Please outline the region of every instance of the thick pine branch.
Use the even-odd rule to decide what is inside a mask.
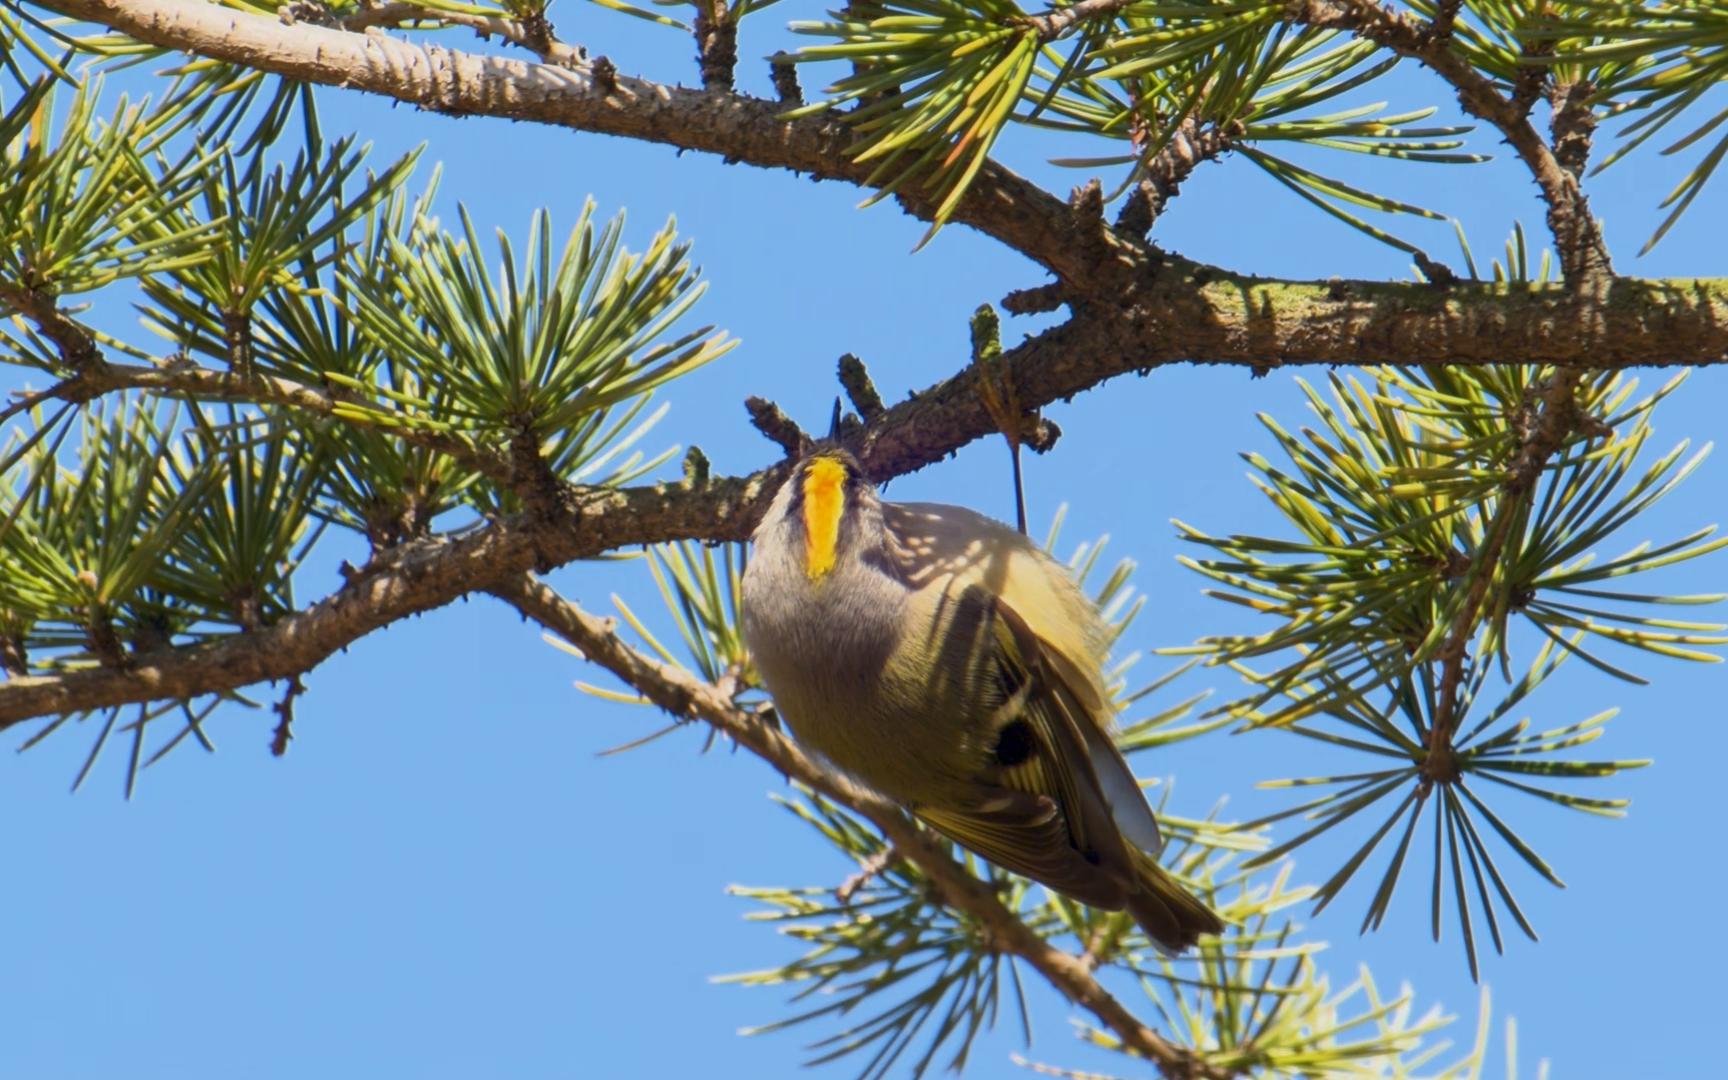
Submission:
[[[697,489],[667,484],[623,490],[564,487],[557,506],[500,520],[458,537],[442,536],[416,540],[381,552],[329,597],[266,627],[210,643],[129,655],[124,666],[11,679],[0,684],[0,730],[32,717],[97,709],[123,704],[196,696],[302,674],[372,631],[411,615],[432,610],[528,570],[556,566],[621,547],[680,538],[739,539],[765,508],[781,477],[778,467],[744,479],[711,480]]]
[[[1645,283],[1618,281],[1605,301],[1608,311],[1638,311],[1637,319],[1606,321],[1622,337],[1603,333],[1576,316],[1577,305],[1597,303],[1559,290],[1480,286],[1441,291],[1361,283],[1291,285],[1230,278],[1198,281],[1206,273],[1170,264],[1131,307],[1084,308],[1074,318],[1003,353],[1001,367],[1024,409],[1037,409],[1124,374],[1194,357],[1230,356],[1247,363],[1361,363],[1380,354],[1407,362],[1500,363],[1507,357],[1593,367],[1721,358],[1728,349],[1728,283],[1664,291]],[[227,690],[306,671],[360,637],[397,619],[438,607],[525,570],[554,566],[626,546],[680,539],[745,540],[782,477],[783,465],[745,477],[621,489],[564,487],[552,509],[495,522],[460,540],[431,540],[382,555],[379,563],[327,599],[268,628],[217,643],[141,656],[129,668],[14,679],[0,685],[0,728],[30,717]],[[976,369],[969,363],[959,374],[879,415],[853,442],[868,472],[879,482],[930,464],[998,428],[978,393]],[[1457,301],[1468,294],[1493,297],[1497,326],[1485,326],[1486,313]],[[293,408],[295,394],[285,391],[258,398]],[[199,371],[171,377],[202,381],[224,374]]]
[[[1599,237],[1575,177],[1498,90],[1414,22],[1370,5],[1315,0],[1297,9],[1310,22],[1357,31],[1427,62],[1457,87],[1468,106],[1506,131],[1543,185],[1551,213],[1585,225],[1592,242],[1561,241],[1563,255],[1574,290],[1479,287],[1438,288],[1421,284],[1301,283],[1254,279],[1182,262],[1178,271],[1156,251],[1106,224],[1086,199],[1073,207],[994,163],[982,171],[954,216],[1060,275],[1064,300],[1096,312],[1083,335],[1087,348],[1107,347],[1104,363],[1113,373],[1180,359],[1265,367],[1294,363],[1356,364],[1394,359],[1411,363],[1527,362],[1589,367],[1717,363],[1728,354],[1728,283],[1664,283],[1584,275]],[[522,119],[722,154],[727,159],[863,184],[869,170],[846,156],[853,136],[839,119],[781,120],[779,104],[732,93],[686,90],[609,74],[474,54],[365,34],[281,22],[190,0],[50,0],[44,7],[109,25],[141,40],[295,78],[363,90],[441,111]],[[909,210],[927,215],[930,207],[912,201]]]

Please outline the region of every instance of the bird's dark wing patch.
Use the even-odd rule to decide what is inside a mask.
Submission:
[[[1070,846],[1101,873],[1118,876],[1125,884],[1133,880],[1128,853],[1096,776],[1082,725],[1089,722],[1079,711],[1083,707],[1051,671],[1039,642],[1010,608],[996,604],[996,661],[1020,691],[1002,707],[998,729],[995,775],[987,779],[1005,788],[1054,799],[1067,832]]]
[[[1156,822],[1124,760],[1109,739],[1106,709],[1085,672],[1034,634],[1014,609],[995,597],[980,641],[997,670],[987,673],[985,685],[997,691],[988,725],[990,758],[979,760],[980,775],[962,805],[920,806],[916,812],[931,827],[1005,869],[1032,878],[1076,900],[1104,910],[1128,910],[1155,943],[1178,952],[1202,934],[1219,932],[1218,917],[1159,865],[1151,853],[1160,845]]]
[[[1038,750],[1036,736],[1027,720],[1019,717],[1004,726],[998,731],[994,752],[997,764],[1006,768],[1024,765]]]

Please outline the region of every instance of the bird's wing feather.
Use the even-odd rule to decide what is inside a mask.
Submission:
[[[1154,856],[1163,845],[1158,826],[1132,773],[1108,734],[1112,708],[1099,671],[1106,636],[1093,606],[1061,566],[1025,537],[996,521],[963,508],[937,504],[885,503],[885,517],[909,585],[925,587],[951,576],[950,591],[963,583],[980,585],[994,598],[1000,629],[996,650],[1016,686],[1026,683],[1025,703],[1015,718],[1026,720],[1039,750],[1020,765],[1001,767],[998,780],[1007,789],[1054,800],[1062,811],[1067,852],[1041,856],[1044,861],[1078,859],[1065,878],[1131,875],[1124,841]],[[1015,855],[995,836],[1006,824],[997,820],[968,840],[965,821],[952,810],[941,830],[1010,869]],[[1047,843],[1048,824],[1030,815],[1018,844]],[[1088,851],[1101,860],[1095,865],[1079,853]],[[995,841],[996,855],[984,850]],[[1061,889],[1061,880],[1045,878]]]
[[[1094,718],[1095,714],[1082,709],[1075,725],[1081,736],[1104,798],[1110,808],[1115,823],[1127,841],[1151,856],[1159,855],[1163,846],[1163,839],[1156,817],[1148,804],[1137,779],[1103,723]],[[1048,656],[1047,661],[1061,683],[1069,686],[1079,675],[1074,672],[1072,660],[1058,652]]]
[[[1146,854],[1155,857],[1161,853],[1164,841],[1156,818],[1135,776],[1109,736],[1095,725],[1083,722],[1080,727],[1085,737],[1093,768],[1116,825],[1125,839]]]
[[[1159,827],[1134,775],[1109,734],[1115,709],[1100,675],[1105,634],[1091,602],[1073,583],[1067,572],[1015,532],[1017,543],[1009,557],[1022,563],[1019,569],[1006,575],[997,603],[1019,618],[1027,650],[1035,651],[1051,685],[1058,687],[1103,798],[1124,838],[1154,857],[1161,851],[1163,842]]]
[[[1126,861],[1126,852],[1098,777],[1084,731],[1084,709],[1068,683],[1050,662],[1046,648],[1015,610],[999,599],[996,604],[998,660],[1030,688],[1018,717],[1030,726],[1039,750],[1019,765],[1001,767],[1003,785],[1055,797],[1065,813],[1074,846],[1112,866]]]
[[[994,660],[1003,667],[1004,681],[1017,689],[1000,711],[999,730],[1014,724],[1025,724],[1026,752],[1019,761],[996,763],[980,780],[970,806],[919,807],[918,814],[939,831],[1004,868],[1030,876],[1085,903],[1119,910],[1137,887],[1135,865],[1102,792],[1078,714],[1082,706],[1048,665],[1044,649],[1013,610],[996,604]]]

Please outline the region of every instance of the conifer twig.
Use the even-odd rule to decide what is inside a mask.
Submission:
[[[1494,569],[1523,510],[1523,501],[1535,487],[1550,458],[1561,450],[1582,421],[1575,397],[1581,373],[1562,371],[1554,375],[1537,399],[1526,404],[1526,435],[1502,485],[1502,494],[1484,541],[1470,559],[1466,573],[1471,581],[1470,591],[1454,617],[1445,642],[1435,659],[1442,665],[1433,726],[1429,733],[1428,755],[1421,772],[1428,781],[1448,783],[1458,778],[1452,743],[1461,715],[1461,692],[1470,645],[1478,628],[1477,618],[1495,576]]]

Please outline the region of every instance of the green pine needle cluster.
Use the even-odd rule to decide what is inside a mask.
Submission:
[[[1663,609],[1716,604],[1724,595],[1666,595],[1645,591],[1624,580],[1728,547],[1711,526],[1659,544],[1639,543],[1602,558],[1627,526],[1677,486],[1703,458],[1682,444],[1644,463],[1653,409],[1685,376],[1640,399],[1636,381],[1617,374],[1587,377],[1556,407],[1554,372],[1538,368],[1489,366],[1438,370],[1385,369],[1330,380],[1330,395],[1302,383],[1317,425],[1294,431],[1261,417],[1289,465],[1247,453],[1256,484],[1295,531],[1291,537],[1211,536],[1179,523],[1183,536],[1214,553],[1183,562],[1218,585],[1209,594],[1276,622],[1268,630],[1206,638],[1190,650],[1242,673],[1252,690],[1214,713],[1365,754],[1371,761],[1360,773],[1277,781],[1272,786],[1328,792],[1255,824],[1301,818],[1305,828],[1261,857],[1268,862],[1351,820],[1372,832],[1315,894],[1321,908],[1332,902],[1385,840],[1396,838],[1361,927],[1378,928],[1412,852],[1419,821],[1432,810],[1431,930],[1437,939],[1448,907],[1456,912],[1472,972],[1477,969],[1475,911],[1497,951],[1503,945],[1497,907],[1534,938],[1491,852],[1497,844],[1558,885],[1559,877],[1489,803],[1489,792],[1512,790],[1592,814],[1619,815],[1624,800],[1580,795],[1554,784],[1611,776],[1647,761],[1579,760],[1563,755],[1600,737],[1613,711],[1537,731],[1512,712],[1569,656],[1627,683],[1644,682],[1616,653],[1717,662],[1728,624],[1670,616]],[[1557,407],[1574,410],[1546,443],[1539,433]],[[1527,667],[1518,663],[1519,648],[1535,649]]]
[[[683,326],[703,288],[670,222],[639,253],[626,249],[622,216],[601,225],[590,204],[559,247],[546,214],[536,216],[520,257],[507,236],[488,246],[464,210],[454,235],[432,213],[435,182],[417,197],[408,192],[415,154],[370,173],[352,139],[323,142],[313,97],[230,67],[193,64],[174,71],[163,99],[100,109],[100,79],[72,77],[69,56],[22,58],[51,26],[4,24],[0,103],[0,162],[14,179],[0,195],[0,362],[33,369],[49,381],[0,411],[0,658],[10,675],[98,668],[128,670],[156,651],[263,629],[295,611],[294,574],[330,526],[360,535],[375,552],[522,508],[517,488],[499,482],[500,469],[530,467],[556,482],[617,486],[652,472],[671,455],[638,448],[660,417],[653,390],[724,354],[734,342],[712,329]],[[128,716],[104,710],[80,783],[116,730],[132,736],[128,794],[143,767],[192,736],[211,747],[204,720],[220,702],[254,703],[228,693],[161,702]],[[116,286],[135,288],[142,340],[99,331],[70,300]],[[156,54],[105,40],[65,40],[113,63]],[[176,728],[152,754],[144,745],[159,719]],[[59,716],[27,745],[76,718]],[[301,140],[277,140],[297,119]]]
[[[1464,164],[1486,161],[1498,138],[1477,139],[1473,125],[1419,125],[1437,110],[1425,107],[1388,112],[1385,103],[1340,105],[1337,99],[1373,84],[1402,61],[1372,41],[1294,21],[1301,7],[1276,0],[1088,1],[1027,11],[1011,0],[871,0],[848,5],[825,21],[795,22],[792,29],[826,40],[789,55],[796,63],[845,63],[851,71],[833,80],[826,98],[789,115],[811,115],[838,107],[857,136],[856,159],[877,163],[869,182],[882,189],[869,202],[895,192],[918,193],[934,204],[934,230],[947,221],[999,141],[1012,125],[1025,124],[1115,141],[1122,149],[1061,157],[1058,162],[1088,169],[1117,167],[1116,196],[1147,180],[1163,184],[1171,167],[1160,157],[1180,140],[1183,175],[1199,159],[1235,150],[1299,197],[1370,236],[1414,254],[1417,245],[1360,215],[1362,210],[1443,220],[1446,214],[1333,178],[1285,152],[1300,147],[1369,154],[1407,161]],[[1452,4],[1446,49],[1494,88],[1517,98],[1533,71],[1586,88],[1595,120],[1626,117],[1625,142],[1596,168],[1605,168],[1681,117],[1692,118],[1724,76],[1728,20],[1718,5],[1558,2],[1537,6],[1492,0]],[[1644,250],[1658,242],[1701,191],[1728,149],[1728,138],[1718,137],[1661,205],[1671,210]],[[1726,114],[1709,113],[1663,152],[1675,155],[1704,141]],[[1432,20],[1442,5],[1414,0],[1409,13]]]

